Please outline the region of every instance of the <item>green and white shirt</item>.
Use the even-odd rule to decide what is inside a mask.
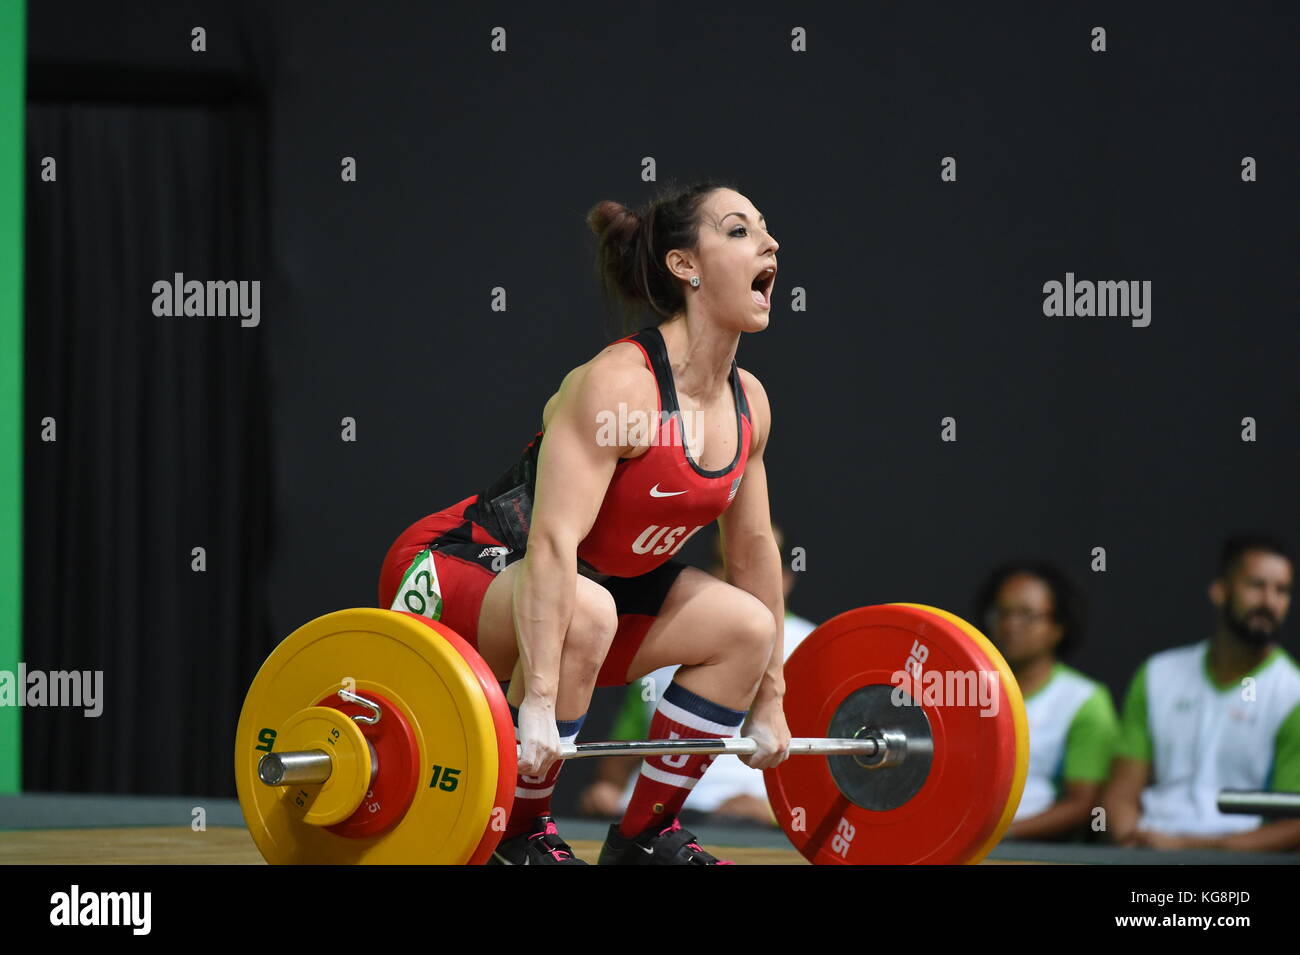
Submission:
[[[1119,721],[1107,687],[1058,661],[1045,684],[1025,699],[1029,731],[1030,751],[1027,779],[1015,819],[1020,820],[1040,814],[1060,799],[1066,782],[1081,781],[1102,783],[1106,780],[1119,730]]]
[[[1125,700],[1118,754],[1151,763],[1152,783],[1142,792],[1139,827],[1164,833],[1215,836],[1258,828],[1263,820],[1258,816],[1219,813],[1216,800],[1220,789],[1300,791],[1300,668],[1281,647],[1273,648],[1259,665],[1239,681],[1223,687],[1215,683],[1208,669],[1208,641],[1160,652],[1147,660],[1135,674]]]

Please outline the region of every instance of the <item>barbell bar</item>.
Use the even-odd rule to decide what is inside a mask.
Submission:
[[[673,755],[677,753],[751,755],[759,750],[758,741],[750,737],[718,739],[662,739],[639,741],[610,741],[560,744],[558,758],[562,760],[592,757]],[[879,736],[864,735],[856,738],[791,738],[788,751],[792,755],[852,755],[869,759],[864,764],[876,769],[899,764],[905,757],[908,739],[904,733],[883,730]],[[328,780],[332,771],[331,755],[321,749],[267,754],[259,760],[258,777],[264,784],[274,786],[290,784],[322,784]]]
[[[328,753],[322,750],[312,750],[287,752],[278,754],[268,754],[259,761],[258,770],[259,779],[266,785],[275,786],[297,784],[324,784],[333,772],[332,761]]]
[[[1227,814],[1237,814],[1258,815],[1271,818],[1300,818],[1300,793],[1271,791],[1221,790],[1217,797],[1217,807],[1220,812]]]

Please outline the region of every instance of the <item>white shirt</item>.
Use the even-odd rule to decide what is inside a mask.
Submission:
[[[1260,816],[1219,813],[1216,795],[1222,789],[1264,790],[1269,786],[1276,738],[1280,725],[1300,703],[1300,671],[1284,652],[1276,652],[1262,668],[1228,689],[1215,686],[1206,673],[1208,640],[1168,650],[1152,656],[1145,667],[1146,725],[1152,748],[1152,784],[1142,792],[1139,827],[1169,834],[1220,835],[1259,828]]]

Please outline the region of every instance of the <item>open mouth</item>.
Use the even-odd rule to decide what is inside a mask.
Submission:
[[[770,308],[771,300],[771,292],[774,285],[776,273],[776,268],[772,266],[766,266],[756,274],[751,283],[751,288],[756,304],[764,308]]]

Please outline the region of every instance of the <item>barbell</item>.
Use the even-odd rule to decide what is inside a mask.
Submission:
[[[255,676],[241,712],[235,747],[236,784],[243,816],[260,852],[271,863],[483,863],[500,841],[514,796],[518,750],[509,709],[496,678],[475,650],[446,625],[412,613],[359,607],[327,614],[300,627],[276,648]],[[943,610],[918,604],[884,604],[847,611],[816,628],[785,661],[785,713],[792,734],[791,759],[763,773],[773,811],[794,846],[810,861],[821,864],[976,863],[1001,839],[1018,806],[1028,764],[1028,734],[1023,699],[1010,669],[988,639],[969,623]],[[565,743],[560,758],[624,755],[753,754],[756,742],[743,738]]]
[[[1218,811],[1227,814],[1237,814],[1258,815],[1268,818],[1300,818],[1300,793],[1281,791],[1264,791],[1225,789],[1219,791],[1216,800]]]

